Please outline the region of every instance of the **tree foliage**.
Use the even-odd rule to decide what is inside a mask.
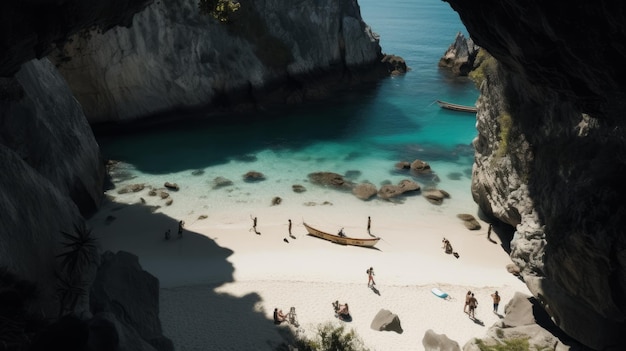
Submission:
[[[198,6],[202,14],[209,15],[213,17],[219,21],[226,23],[232,21],[232,14],[236,12],[240,7],[240,3],[234,0],[199,0]]]
[[[84,223],[75,226],[73,234],[65,232],[61,232],[64,237],[67,241],[62,245],[69,250],[56,256],[63,259],[61,263],[68,275],[72,275],[76,273],[80,274],[84,268],[95,261],[95,257],[97,253],[97,239],[91,235],[91,229],[88,229]]]
[[[317,333],[314,339],[309,340],[305,339],[299,339],[296,345],[298,350],[307,351],[368,351],[360,338],[354,330],[346,331],[344,325],[336,326],[331,323],[327,323],[318,326]]]

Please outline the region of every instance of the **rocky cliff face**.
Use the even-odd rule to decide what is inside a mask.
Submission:
[[[55,47],[61,44],[71,35],[85,28],[96,27],[105,30],[117,25],[129,25],[134,14],[153,0],[111,0],[107,1],[91,0],[7,0],[0,3],[0,77],[9,77],[15,74],[20,68],[21,64],[30,60],[44,57]]]
[[[179,108],[252,108],[275,103],[286,104],[324,96],[334,89],[389,74],[381,60],[382,56],[377,37],[361,19],[359,5],[353,0],[332,1],[254,0],[240,1],[241,5],[230,23],[221,23],[209,16],[200,14],[196,0],[157,1],[136,16],[130,28],[119,27],[104,33],[93,31],[76,35],[64,49],[53,56],[91,122],[132,119]]]
[[[92,212],[100,202],[104,172],[97,144],[79,105],[70,92],[63,79],[48,60],[27,62],[13,78],[0,78],[0,125],[0,158],[3,168],[0,184],[0,210],[2,214],[0,230],[0,264],[24,279],[39,283],[44,297],[55,296],[55,281],[53,271],[57,268],[55,255],[61,253],[62,231],[72,232],[83,220],[79,209]],[[43,305],[45,312],[53,314],[57,312],[51,300]]]
[[[460,15],[474,41],[498,60],[486,59],[477,73],[481,88],[477,126],[479,134],[474,142],[476,153],[472,191],[483,212],[517,228],[511,244],[511,257],[522,269],[522,274],[529,287],[559,327],[571,336],[591,348],[601,350],[624,349],[623,333],[626,327],[626,244],[623,172],[626,168],[626,143],[624,109],[626,85],[623,79],[625,67],[621,64],[626,55],[626,11],[622,3],[598,4],[581,1],[538,2],[492,1],[471,2],[447,0]]]

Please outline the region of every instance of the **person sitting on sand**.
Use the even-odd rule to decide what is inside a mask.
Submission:
[[[342,305],[339,305],[339,308],[337,312],[340,316],[349,316],[350,313],[349,312],[348,304],[346,303]]]
[[[338,236],[342,237],[346,237],[345,232],[344,234],[343,228],[341,228],[338,233]]]
[[[273,315],[274,323],[277,324],[281,324],[282,322],[287,321],[287,316],[283,314],[282,310],[280,310],[277,308],[275,308]]]
[[[341,318],[344,316],[349,316],[349,311],[348,304],[339,304],[338,300],[332,303],[332,304],[337,315],[337,317]]]
[[[445,238],[444,237],[442,241],[444,245],[443,247],[445,251],[446,254],[452,254],[453,250],[453,249],[449,241]]]

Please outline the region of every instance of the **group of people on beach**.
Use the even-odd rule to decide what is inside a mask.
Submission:
[[[471,319],[475,319],[475,311],[478,305],[478,302],[474,295],[471,291],[468,291],[466,295],[464,307],[464,313],[467,313]],[[501,301],[501,297],[497,290],[491,295],[493,302],[493,313],[497,314],[500,301]]]
[[[183,219],[178,222],[178,237],[181,238],[182,238],[184,223]],[[165,233],[165,240],[169,240],[171,237],[171,229],[168,228]]]

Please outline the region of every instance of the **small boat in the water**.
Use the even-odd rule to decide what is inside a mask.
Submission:
[[[470,106],[455,104],[439,100],[435,100],[442,108],[451,110],[464,112],[475,113],[477,112],[477,108],[473,106]]]
[[[303,222],[303,224],[309,233],[309,235],[313,236],[333,242],[338,244],[345,245],[349,245],[365,247],[372,247],[377,244],[380,238],[352,238],[323,232],[312,227]]]

